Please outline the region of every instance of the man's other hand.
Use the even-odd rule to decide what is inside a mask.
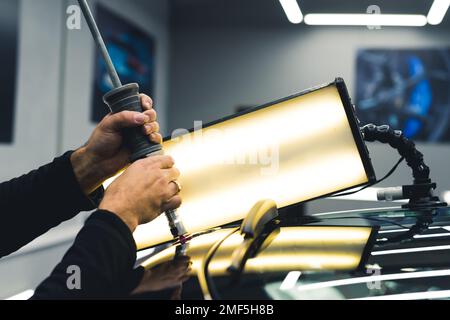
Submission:
[[[142,279],[137,288],[132,293],[131,295],[164,290],[174,288],[180,288],[183,283],[189,279],[189,273],[191,270],[190,266],[193,265],[189,257],[182,256],[170,261],[165,262],[150,269],[146,270]]]
[[[129,227],[132,233],[138,225],[150,222],[156,218],[163,212],[178,208],[181,204],[180,190],[178,184],[174,182],[179,178],[180,174],[179,170],[174,167],[174,160],[169,156],[152,156],[135,162],[126,169],[108,188],[105,192],[104,198],[100,204],[99,209],[110,211],[120,217]]]

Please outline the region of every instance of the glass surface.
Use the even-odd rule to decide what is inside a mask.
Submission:
[[[202,277],[202,271],[206,267],[210,273],[208,287],[214,298],[229,299],[292,299],[299,300],[322,299],[450,299],[450,208],[445,208],[416,211],[396,208],[332,213],[310,217],[298,225],[280,228],[278,235],[268,243],[264,243],[255,256],[248,259],[239,281],[233,281],[233,274],[226,270],[231,263],[231,254],[242,243],[243,237],[238,233],[232,233],[238,228],[227,228],[196,235],[192,239],[187,253],[194,261],[190,279],[184,287],[183,297],[201,296],[202,292],[198,285]],[[163,261],[173,259],[176,244],[148,258],[144,265],[152,267]],[[212,246],[225,238],[210,261],[205,267],[205,259]]]

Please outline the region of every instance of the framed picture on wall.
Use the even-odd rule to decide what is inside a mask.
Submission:
[[[0,144],[9,144],[13,142],[14,122],[15,97],[16,87],[18,34],[18,18],[19,2],[16,0],[4,0],[0,2],[0,59],[2,67],[0,74]]]
[[[390,50],[377,49],[359,50],[357,57],[357,75],[356,102],[359,118],[364,123],[387,124],[396,129],[402,130],[407,137],[417,141],[430,142],[450,142],[450,48],[432,48],[428,49],[408,50]]]
[[[96,10],[97,22],[104,38],[110,54],[121,80],[123,84],[135,82],[140,85],[140,91],[152,95],[154,87],[155,71],[155,41],[151,36],[124,18],[120,17],[101,5],[97,5]],[[92,104],[91,119],[95,123],[100,121],[109,111],[103,100],[103,95],[112,89],[112,84],[107,73],[105,64],[99,52],[97,51],[95,61],[94,91]]]

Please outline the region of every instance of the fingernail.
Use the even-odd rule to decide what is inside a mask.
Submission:
[[[145,130],[146,130],[148,134],[152,133],[152,126],[150,124],[146,124],[145,126]]]
[[[147,115],[143,114],[136,114],[134,118],[134,119],[137,124],[143,124],[149,122],[150,118]]]

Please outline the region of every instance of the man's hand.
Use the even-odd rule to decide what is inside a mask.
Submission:
[[[159,126],[156,112],[152,109],[153,105],[151,98],[141,93],[141,102],[144,112],[142,113],[126,111],[116,114],[109,114],[100,122],[92,134],[87,144],[73,153],[71,157],[71,162],[78,181],[84,193],[88,195],[94,191],[107,179],[113,176],[126,167],[129,163],[130,151],[124,146],[121,132],[125,128],[143,126],[144,133],[148,136],[151,141],[155,143],[162,143],[162,138],[159,132]]]
[[[126,171],[109,186],[99,207],[101,209],[109,211],[120,217],[128,226],[133,233],[138,225],[150,222],[156,218],[163,212],[178,208],[181,204],[181,198],[179,195],[179,188],[175,181],[179,178],[180,172],[175,168],[173,159],[169,156],[153,156],[137,161],[129,166]]]
[[[192,263],[189,257],[179,257],[174,260],[165,262],[151,269],[145,271],[143,278],[137,288],[131,294],[141,294],[147,292],[151,292],[164,290],[174,288],[180,288],[183,283],[184,282],[189,279],[190,267]]]

